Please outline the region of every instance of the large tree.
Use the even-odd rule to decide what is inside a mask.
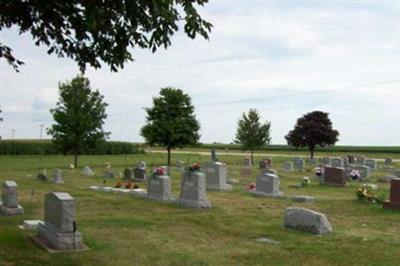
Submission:
[[[168,87],[160,89],[160,96],[153,99],[153,107],[145,109],[147,113],[147,123],[141,130],[141,134],[149,145],[159,145],[167,148],[168,156],[167,163],[171,166],[171,149],[176,148],[181,148],[188,145],[192,145],[196,144],[200,137],[198,132],[201,127],[194,114],[194,107],[191,102],[191,98],[181,90],[174,88]]]
[[[27,0],[1,0],[0,5],[0,31],[4,28],[16,27],[20,34],[27,32],[31,34],[36,45],[43,45],[48,47],[48,54],[54,53],[60,57],[69,57],[77,62],[81,70],[85,70],[87,64],[95,68],[99,68],[102,61],[109,65],[112,71],[116,71],[124,66],[125,62],[133,60],[129,47],[150,49],[154,52],[161,46],[168,47],[171,43],[171,36],[176,32],[181,21],[187,37],[194,38],[199,34],[208,40],[212,25],[201,17],[196,9],[209,1],[207,0],[104,0],[94,1],[72,0],[53,0],[49,1]],[[0,42],[0,57],[4,57],[16,70],[23,62],[16,59],[12,52],[12,48]]]
[[[254,163],[254,150],[259,148],[264,145],[269,144],[271,139],[270,136],[270,131],[271,123],[267,121],[265,123],[261,123],[261,119],[259,114],[256,109],[250,109],[248,113],[243,113],[241,119],[239,119],[235,142],[236,144],[241,144],[244,150],[250,150],[251,154],[251,162]]]
[[[50,110],[55,122],[47,131],[53,138],[54,143],[65,153],[72,153],[74,156],[74,165],[78,168],[78,155],[84,151],[93,148],[97,145],[101,144],[108,137],[109,133],[104,131],[102,127],[107,116],[106,111],[107,103],[103,102],[103,97],[98,90],[92,90],[88,79],[82,76],[77,76],[69,82],[59,83],[59,100],[55,108]]]
[[[310,157],[313,158],[315,149],[318,145],[319,146],[323,147],[327,145],[334,145],[338,140],[339,132],[332,128],[332,123],[329,117],[329,113],[324,112],[320,111],[315,111],[308,113],[298,119],[294,129],[289,132],[285,137],[288,144],[293,146],[297,148],[302,147],[308,147],[310,153]]]

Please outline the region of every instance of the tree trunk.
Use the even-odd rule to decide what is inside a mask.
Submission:
[[[254,152],[255,151],[251,150],[251,164],[254,165]]]
[[[78,168],[78,153],[76,150],[74,153],[74,167],[75,169]]]
[[[314,157],[314,148],[310,148],[310,156],[312,160]]]
[[[171,164],[171,147],[167,147],[168,157],[168,166],[172,165]]]

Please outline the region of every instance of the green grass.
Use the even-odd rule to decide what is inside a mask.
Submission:
[[[83,177],[78,170],[71,171],[66,168],[73,161],[71,156],[0,156],[0,180],[14,180],[18,183],[20,204],[26,209],[23,217],[0,217],[0,265],[210,265],[398,265],[400,260],[400,212],[382,209],[379,205],[370,205],[357,202],[354,193],[357,183],[352,183],[344,188],[336,188],[319,185],[314,179],[309,187],[298,189],[288,187],[300,182],[302,176],[312,176],[311,171],[288,173],[279,170],[281,178],[281,190],[287,195],[303,194],[315,196],[318,200],[312,204],[293,203],[289,200],[270,199],[251,196],[244,189],[247,183],[254,182],[258,171],[254,169],[253,176],[244,178],[239,175],[242,156],[220,155],[219,159],[228,162],[229,177],[240,180],[232,192],[207,192],[213,206],[212,210],[196,210],[186,209],[171,203],[167,204],[123,195],[88,191],[88,185],[102,185],[103,162],[110,162],[114,171],[121,172],[125,166],[134,166],[139,160],[145,160],[149,164],[159,164],[165,161],[165,154],[143,155],[81,156],[79,164],[92,166],[97,174],[93,177]],[[78,228],[84,235],[85,243],[90,247],[89,251],[74,253],[48,254],[31,242],[28,237],[30,233],[16,228],[25,219],[43,219],[44,194],[51,191],[62,191],[70,193],[76,200],[76,219]],[[286,229],[282,226],[284,209],[290,206],[304,206],[326,214],[334,229],[334,233],[322,237]],[[50,175],[53,168],[63,168],[65,184],[59,185],[37,181],[35,177],[39,170],[45,167]],[[179,196],[180,174],[172,170],[173,193]],[[282,242],[277,245],[262,244],[254,240],[264,236]],[[273,158],[276,169],[280,170],[282,162],[288,159],[280,156]],[[191,154],[189,161],[206,161],[209,157]],[[188,155],[175,154],[173,160],[188,160]],[[388,184],[379,184],[380,193],[388,193]],[[373,173],[373,179],[385,174],[387,170],[382,169]],[[31,202],[31,190],[35,192]],[[107,181],[107,185],[112,185],[113,181]]]

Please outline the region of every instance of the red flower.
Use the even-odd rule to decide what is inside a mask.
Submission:
[[[252,190],[256,189],[256,184],[255,183],[251,183],[247,185],[246,190]]]
[[[155,169],[154,174],[159,175],[164,175],[165,173],[164,169],[161,167],[159,167]]]

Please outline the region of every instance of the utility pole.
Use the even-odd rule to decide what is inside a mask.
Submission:
[[[44,124],[40,124],[40,140],[42,140],[42,136],[43,132]]]

